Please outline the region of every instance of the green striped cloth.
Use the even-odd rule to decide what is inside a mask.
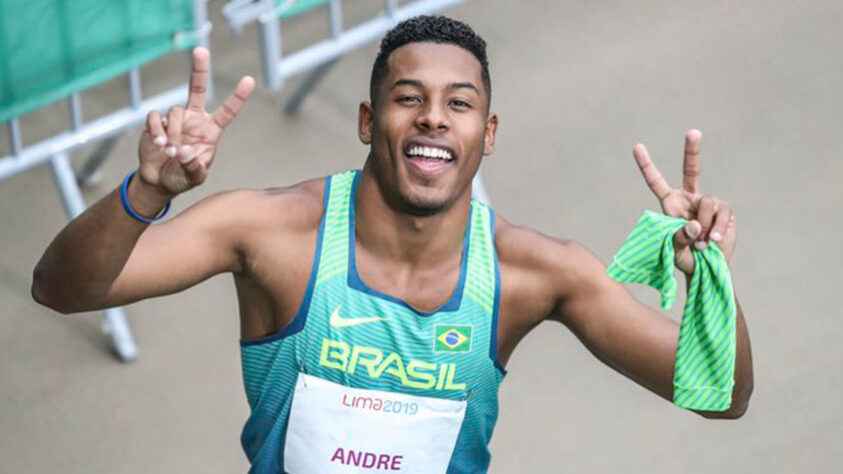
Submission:
[[[673,403],[683,408],[710,411],[727,411],[731,404],[735,357],[735,335],[736,307],[730,272],[725,257],[713,240],[704,251],[693,250],[695,265],[684,309],[675,361]],[[662,308],[668,311],[675,303],[677,284],[674,274],[673,234],[686,224],[685,220],[645,210],[634,229],[613,259],[606,273],[620,283],[639,283],[646,284],[660,291]]]

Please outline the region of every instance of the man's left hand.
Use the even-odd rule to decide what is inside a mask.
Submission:
[[[689,276],[694,272],[694,261],[691,247],[702,251],[714,240],[729,262],[736,246],[737,236],[735,216],[729,203],[710,195],[703,195],[699,189],[701,132],[693,129],[686,133],[683,173],[683,185],[681,189],[673,189],[668,184],[652,161],[646,147],[640,143],[635,146],[633,153],[636,161],[649,187],[659,200],[663,213],[670,216],[685,219],[689,222],[674,235],[675,263],[678,269]]]

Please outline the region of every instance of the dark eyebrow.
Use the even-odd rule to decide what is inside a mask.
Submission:
[[[420,80],[406,79],[399,79],[392,85],[391,89],[401,86],[410,86],[418,88],[423,88],[423,84]]]
[[[423,82],[418,80],[412,79],[398,79],[393,84],[391,88],[393,89],[400,86],[409,86],[417,88],[423,88]],[[473,84],[469,82],[458,82],[454,83],[451,83],[446,86],[450,89],[455,89],[466,88],[474,90],[479,96],[480,92],[479,89]]]
[[[461,82],[459,83],[451,83],[448,87],[452,89],[467,88],[474,90],[479,96],[480,92],[478,88],[473,84],[468,82]]]

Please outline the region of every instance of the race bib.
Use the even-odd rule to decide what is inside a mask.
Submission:
[[[316,377],[300,373],[297,381],[288,424],[284,453],[284,470],[292,474],[331,473],[377,473],[381,472],[446,473],[465,414],[466,401],[456,401],[373,390],[351,388]]]

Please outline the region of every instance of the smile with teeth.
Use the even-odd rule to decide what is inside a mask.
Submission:
[[[411,146],[407,153],[407,157],[414,157],[435,160],[452,161],[453,158],[450,152],[444,149],[435,147],[421,146]]]

